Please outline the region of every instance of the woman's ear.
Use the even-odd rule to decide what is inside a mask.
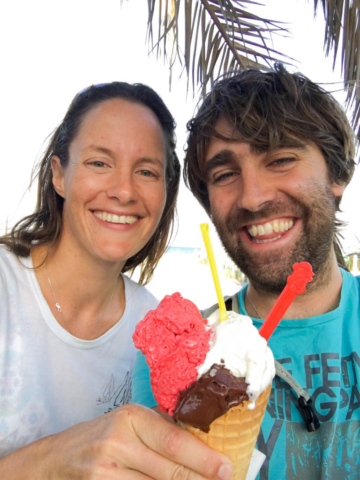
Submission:
[[[346,185],[345,183],[341,183],[339,184],[334,181],[332,184],[332,190],[334,197],[338,197],[342,196],[346,187]]]
[[[60,196],[64,198],[64,194],[65,190],[64,185],[64,170],[61,164],[60,158],[58,156],[54,156],[51,158],[52,178],[52,182],[55,190]]]

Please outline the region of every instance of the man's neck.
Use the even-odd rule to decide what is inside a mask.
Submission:
[[[326,270],[319,275],[318,278],[314,277],[313,283],[304,294],[297,296],[285,314],[283,319],[296,319],[314,317],[331,311],[337,308],[340,301],[342,282],[342,274],[337,264],[335,255],[331,255],[329,261],[326,266]],[[245,307],[250,316],[266,318],[277,299],[278,295],[266,292],[255,288],[250,281],[245,300]]]

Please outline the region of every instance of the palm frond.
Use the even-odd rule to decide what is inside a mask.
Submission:
[[[339,54],[341,55],[342,73],[347,94],[346,102],[348,109],[352,110],[352,123],[353,127],[357,132],[357,137],[360,141],[360,0],[318,0],[314,0],[315,13],[321,1],[326,24],[325,31],[325,51],[327,56],[333,50],[334,60],[334,66]]]
[[[285,63],[294,60],[271,48],[271,38],[272,34],[284,34],[288,32],[281,22],[260,17],[251,13],[252,7],[259,4],[252,0],[148,0],[148,39],[151,47],[170,61],[170,84],[172,67],[178,61],[187,75],[188,87],[191,81],[194,93],[197,85],[201,85],[204,93],[215,78],[250,67],[272,68],[273,62],[279,60]],[[346,106],[352,113],[352,124],[360,140],[360,0],[314,0],[315,13],[321,5],[324,14],[326,26],[324,46],[326,55],[333,54],[334,65],[340,54],[344,83],[347,93]]]
[[[230,72],[238,71],[251,66],[265,68],[271,68],[272,62],[281,59],[285,64],[289,59],[269,46],[271,42],[271,34],[276,33],[283,33],[287,30],[278,22],[261,18],[247,9],[256,3],[251,0],[148,0],[148,39],[158,55],[163,55],[169,60],[171,68],[177,58],[186,72],[189,86],[190,81],[194,92],[199,83],[205,92],[213,79]],[[154,32],[156,28],[158,32],[157,38],[154,44]],[[170,56],[168,50],[168,43],[171,43]]]

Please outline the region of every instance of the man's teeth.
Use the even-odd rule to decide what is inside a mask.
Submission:
[[[249,234],[253,237],[272,234],[274,232],[278,233],[278,232],[282,233],[291,229],[294,224],[293,220],[286,221],[280,220],[274,220],[274,221],[266,223],[262,225],[253,225],[250,227],[248,229]],[[274,238],[268,240],[272,241],[278,239],[281,235]]]
[[[96,211],[93,214],[102,220],[105,221],[112,223],[121,224],[131,224],[135,223],[138,219],[138,217],[132,216],[119,216],[115,214],[111,214],[106,212],[102,212]]]
[[[280,238],[282,236],[280,235],[279,235],[275,237],[270,239],[264,239],[262,240],[254,238],[252,241],[256,243],[262,243],[271,242],[276,240]]]

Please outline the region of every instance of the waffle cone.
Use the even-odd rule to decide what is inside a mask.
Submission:
[[[266,408],[271,390],[271,384],[258,398],[254,409],[250,410],[248,406],[250,402],[246,400],[244,403],[234,407],[229,410],[223,415],[212,422],[208,433],[189,425],[183,425],[187,430],[210,447],[224,454],[233,462],[234,468],[234,474],[231,480],[245,480],[261,424]]]

